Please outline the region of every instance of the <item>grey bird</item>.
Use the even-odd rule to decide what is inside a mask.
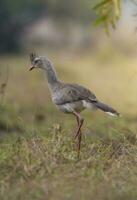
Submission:
[[[78,126],[76,132],[75,139],[78,139],[78,147],[77,145],[78,151],[78,158],[80,153],[82,135],[81,128],[83,124],[84,120],[79,113],[85,109],[99,109],[113,116],[118,116],[120,115],[116,110],[109,106],[99,101],[96,97],[94,93],[93,93],[88,89],[78,84],[75,84],[65,83],[59,80],[54,67],[51,61],[46,57],[39,56],[34,53],[31,53],[30,56],[31,66],[30,71],[34,69],[40,68],[44,71],[46,75],[51,96],[53,102],[59,109],[60,110],[65,113],[70,113],[74,115],[76,117]]]

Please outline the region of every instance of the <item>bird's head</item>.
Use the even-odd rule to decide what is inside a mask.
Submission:
[[[48,58],[44,57],[38,56],[34,53],[31,53],[30,56],[31,68],[29,69],[30,71],[36,68],[42,68],[40,69],[46,68],[44,69],[48,68],[48,67],[51,63]]]
[[[30,54],[30,58],[31,66],[29,70],[30,70],[30,71],[36,68],[42,68],[43,64],[42,58],[41,58],[34,53],[32,53]]]

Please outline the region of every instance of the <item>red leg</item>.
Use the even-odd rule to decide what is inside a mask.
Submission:
[[[84,119],[82,119],[80,115],[78,115],[80,114],[75,112],[74,114],[76,117],[78,125],[78,129],[76,133],[75,138],[78,138],[78,157],[79,159],[81,145],[82,135],[81,130],[82,124],[83,126]]]
[[[79,158],[81,146],[82,135],[81,128],[83,124],[84,120],[82,118],[80,121],[79,129],[77,133],[78,133],[78,158]]]
[[[78,127],[79,129],[80,122],[79,117],[76,115],[75,114],[77,121]],[[76,139],[78,136],[78,129],[77,131],[74,138]],[[80,129],[80,131],[81,131],[81,130]]]
[[[79,125],[79,118],[80,117],[76,116],[78,127]]]

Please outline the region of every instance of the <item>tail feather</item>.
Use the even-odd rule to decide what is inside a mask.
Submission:
[[[119,114],[116,110],[109,106],[103,103],[98,101],[99,102],[94,102],[94,105],[98,108],[107,113],[110,115],[115,116],[120,116],[120,112]]]

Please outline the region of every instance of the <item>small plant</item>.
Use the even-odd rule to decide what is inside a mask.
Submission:
[[[0,87],[0,103],[2,106],[4,99],[5,95],[8,82],[9,78],[9,67],[7,67],[6,76],[5,80],[1,82]],[[1,75],[1,74],[0,73],[0,75]]]
[[[97,25],[103,25],[107,34],[109,34],[110,25],[114,30],[116,27],[116,23],[118,20],[120,16],[121,12],[121,0],[104,0],[102,1],[101,1],[94,6],[93,9],[95,12],[97,17],[94,24]]]

